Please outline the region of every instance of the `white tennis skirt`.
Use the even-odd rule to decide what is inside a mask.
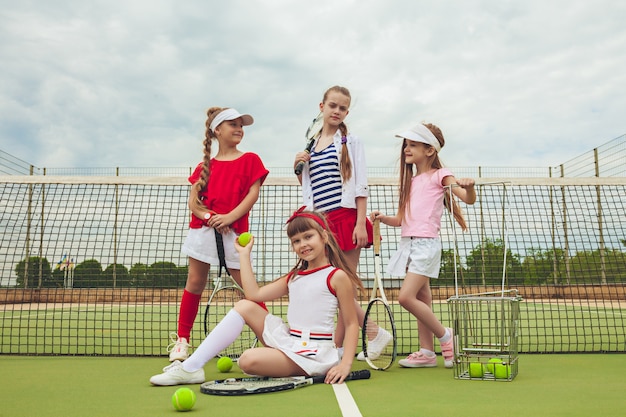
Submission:
[[[265,318],[263,337],[266,346],[278,349],[286,355],[295,363],[305,371],[309,376],[322,375],[326,374],[328,370],[339,363],[339,353],[333,341],[322,341],[312,340],[302,337],[291,336],[289,326],[279,317],[269,314]]]
[[[211,227],[202,227],[198,229],[190,228],[181,250],[186,255],[192,258],[211,265],[219,265],[219,260],[215,235],[215,229]],[[226,234],[222,234],[225,255],[226,267],[234,269],[240,269],[239,255],[235,248],[235,239],[239,236],[232,230]]]
[[[390,259],[387,268],[387,274],[395,276],[404,276],[409,272],[431,278],[438,278],[440,269],[441,259],[441,243],[439,238],[428,238],[402,237],[395,253]]]

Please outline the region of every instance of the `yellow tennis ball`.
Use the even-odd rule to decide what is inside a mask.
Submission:
[[[228,372],[232,369],[233,365],[233,364],[232,360],[228,357],[224,356],[224,357],[219,358],[217,362],[217,367],[218,371],[223,373]]]
[[[486,366],[488,372],[495,375],[495,371],[494,366],[497,364],[502,364],[502,360],[498,358],[493,358],[489,360],[487,365]]]
[[[250,241],[252,236],[251,233],[247,232],[244,232],[240,234],[238,238],[238,242],[240,245],[245,247]]]
[[[178,411],[188,411],[192,409],[195,404],[196,400],[196,395],[194,391],[187,387],[183,387],[176,390],[172,397],[172,404],[174,408]]]
[[[495,364],[495,375],[496,379],[508,379],[511,374],[511,370],[510,365],[506,365],[501,363],[499,364]]]
[[[469,364],[469,373],[470,377],[475,378],[482,378],[484,373],[482,364],[477,362],[473,362]]]

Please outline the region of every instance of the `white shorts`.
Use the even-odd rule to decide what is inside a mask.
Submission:
[[[198,229],[194,229],[190,228],[181,250],[183,253],[192,258],[198,260],[207,264],[219,266],[219,260],[215,235],[215,229],[211,227],[203,227]],[[232,269],[240,269],[239,255],[235,248],[235,239],[239,236],[232,230],[228,233],[222,235],[224,247],[226,266]]]
[[[439,238],[430,238],[402,237],[399,244],[396,252],[390,259],[387,268],[387,274],[395,276],[404,276],[409,272],[431,278],[438,278],[440,269],[442,245]]]
[[[265,318],[263,335],[263,339],[266,346],[280,350],[310,376],[321,375],[326,374],[328,370],[339,363],[339,352],[332,340],[326,341],[319,341],[307,339],[303,337],[296,337],[291,335],[289,326],[283,322],[281,318],[268,313]]]

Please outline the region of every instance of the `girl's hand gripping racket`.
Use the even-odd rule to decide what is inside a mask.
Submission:
[[[315,138],[321,130],[323,126],[323,113],[320,112],[317,117],[313,120],[311,124],[308,128],[306,132],[305,137],[308,142],[306,147],[304,151],[310,153],[315,142]],[[295,168],[293,172],[297,175],[301,175],[304,167],[305,161],[299,161]]]
[[[381,275],[380,245],[381,240],[380,231],[380,220],[376,219],[373,224],[374,234],[373,238],[375,275],[370,301],[366,310],[362,332],[362,336],[363,350],[366,361],[373,369],[382,370],[389,368],[396,358],[397,342],[396,330],[392,312],[388,303],[383,287]],[[380,293],[380,297],[377,297],[377,293]]]

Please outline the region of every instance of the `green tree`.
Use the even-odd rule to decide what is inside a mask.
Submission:
[[[64,286],[65,276],[66,276],[64,271],[57,267],[52,271],[52,275],[51,282],[47,286],[51,288],[63,288]]]
[[[111,264],[104,270],[102,275],[103,279],[107,286],[119,288],[122,287],[130,287],[130,275],[128,269],[122,264]]]
[[[74,270],[74,288],[94,288],[103,286],[102,275],[102,266],[96,259],[90,259],[84,261],[76,266]]]
[[[29,257],[28,261],[25,259],[17,263],[14,270],[17,277],[16,282],[16,286],[22,288],[39,288],[44,286],[45,282],[51,280],[52,272],[49,262],[46,258],[38,257]]]
[[[570,264],[570,268],[572,279],[572,283],[584,283],[603,284],[603,264],[600,249],[592,251],[586,251],[578,252],[571,259]],[[604,249],[604,277],[607,283],[626,282],[626,254],[620,250],[608,249]]]
[[[439,276],[444,279],[454,279],[454,268],[455,264],[454,259],[454,249],[449,249],[447,250],[442,250],[441,262],[441,266]],[[462,267],[460,263],[460,259],[457,259],[456,265],[460,280]]]
[[[505,247],[501,239],[493,240],[487,239],[482,243],[475,247],[469,254],[466,261],[465,278],[466,284],[473,285],[501,285],[504,262]],[[508,285],[523,283],[523,277],[521,265],[518,255],[513,254],[510,249],[506,249],[506,276]]]
[[[135,263],[131,268],[129,272],[130,280],[130,286],[138,288],[141,287],[150,287],[149,282],[148,273],[149,267],[142,263]]]
[[[522,268],[524,272],[524,283],[533,285],[542,284],[557,284],[566,282],[565,261],[565,251],[560,248],[544,250],[530,248],[522,264]]]
[[[148,279],[151,286],[162,288],[179,288],[186,280],[186,275],[182,274],[180,268],[179,270],[174,263],[162,261],[164,262],[157,262],[151,265],[148,271]]]

